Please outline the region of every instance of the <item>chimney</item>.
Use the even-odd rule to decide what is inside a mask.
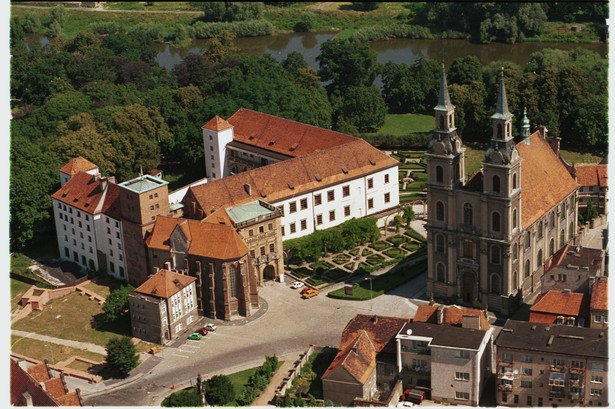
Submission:
[[[251,185],[249,184],[244,184],[244,189],[249,196],[253,195],[252,194]]]
[[[374,315],[371,320],[373,323],[377,323],[378,321],[378,316],[376,315]]]
[[[106,190],[108,183],[108,179],[105,177],[101,177],[100,180],[100,187],[103,192]]]
[[[436,311],[437,317],[437,324],[442,324],[444,320],[444,306],[441,305],[437,307],[437,313]]]
[[[170,271],[171,265],[171,263],[170,262],[166,262],[164,263],[165,269]]]
[[[544,125],[540,125],[537,127],[541,134],[544,139],[548,138],[547,137],[548,130]]]
[[[83,406],[83,400],[81,396],[81,392],[79,388],[76,388],[75,390],[78,400],[80,404],[80,406]]]
[[[117,184],[116,178],[115,176],[112,176],[108,177],[108,179],[109,183],[116,184]]]
[[[464,314],[462,317],[462,328],[478,329],[482,329],[480,327],[480,316],[478,315],[468,315]]]
[[[564,293],[562,294],[569,295],[571,294],[571,290],[569,289],[564,289],[562,292]]]
[[[28,392],[24,392],[22,395],[22,400],[23,406],[31,407],[34,406],[32,397]]]

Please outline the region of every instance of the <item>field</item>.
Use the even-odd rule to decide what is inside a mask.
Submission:
[[[17,336],[11,336],[11,351],[23,355],[39,360],[48,359],[50,364],[56,364],[73,356],[78,356],[100,362],[104,360],[105,356],[88,351],[29,338],[25,338]],[[83,363],[83,367],[76,368],[72,363],[69,367],[82,370],[87,370],[87,364]]]
[[[379,129],[379,134],[405,135],[409,133],[422,132],[428,132],[434,130],[434,117],[430,115],[414,114],[387,114],[386,116],[384,125]]]
[[[599,163],[605,157],[601,156],[597,156],[590,153],[581,153],[560,149],[560,153],[563,159],[570,165],[574,164],[587,163]]]

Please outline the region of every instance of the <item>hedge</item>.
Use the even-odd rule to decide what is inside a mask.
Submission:
[[[202,39],[213,38],[223,30],[227,30],[232,33],[235,37],[247,37],[264,36],[272,34],[275,28],[271,22],[264,20],[244,20],[246,21],[223,22],[214,22],[208,23],[200,21],[194,23],[192,27],[195,38]]]
[[[426,241],[426,238],[425,238],[412,228],[407,228],[405,232],[405,234],[423,243],[427,242]]]
[[[353,33],[349,40],[356,42],[364,42],[378,40],[382,40],[390,38],[422,38],[426,39],[433,38],[428,28],[416,25],[398,24],[387,24],[371,26],[362,28]]]

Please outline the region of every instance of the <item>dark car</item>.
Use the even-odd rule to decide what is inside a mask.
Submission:
[[[202,335],[202,336],[206,336],[208,333],[208,331],[203,327],[204,328],[200,328],[195,331],[196,332]]]

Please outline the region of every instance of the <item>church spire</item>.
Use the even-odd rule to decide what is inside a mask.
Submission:
[[[525,143],[528,145],[530,144],[530,138],[529,140],[530,134],[530,122],[527,116],[526,112],[526,108],[524,106],[524,110],[522,122],[522,129],[521,133]]]
[[[508,106],[505,89],[503,72],[504,68],[502,66],[501,70],[500,85],[497,99],[496,112],[491,118],[496,119],[502,119],[506,120],[513,116],[509,111]]]
[[[442,74],[440,87],[439,94],[438,104],[435,109],[447,110],[447,111],[452,109],[455,107],[451,103],[449,94],[448,89],[444,64],[442,66]]]

